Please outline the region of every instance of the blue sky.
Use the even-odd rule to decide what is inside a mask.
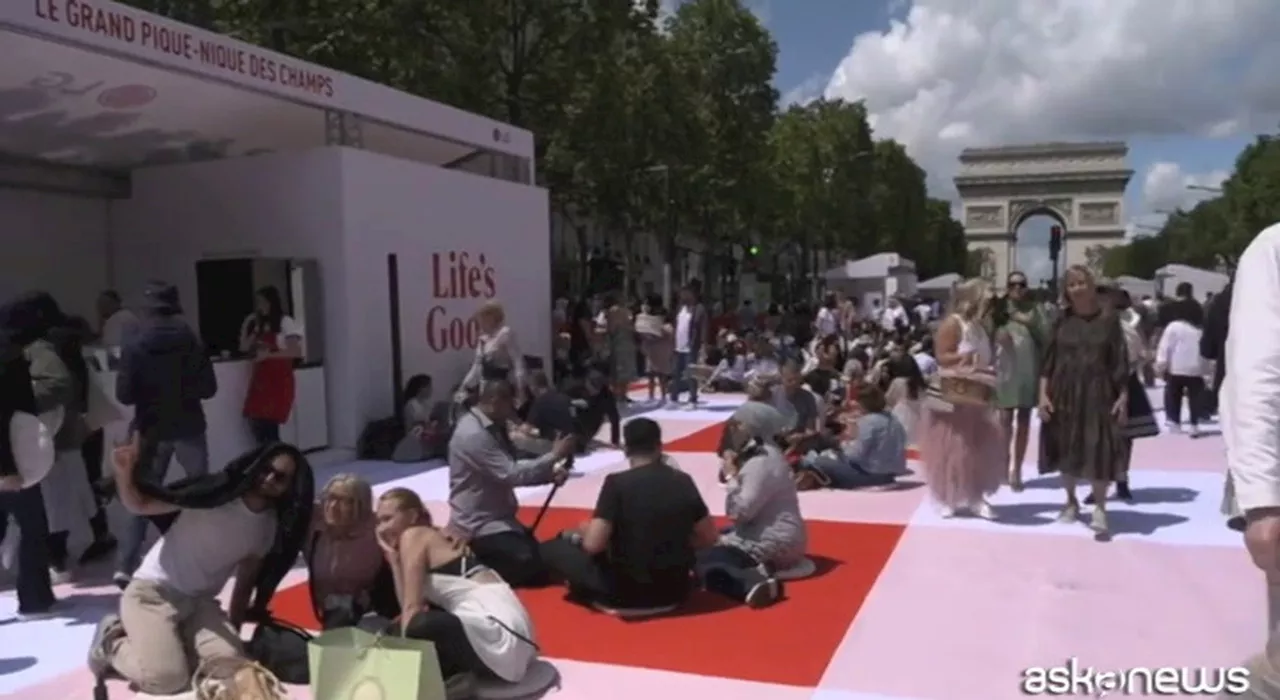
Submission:
[[[1238,0],[1223,5],[1136,0],[1116,5],[1102,0],[1038,0],[1032,6],[1008,0],[745,0],[772,32],[780,50],[776,83],[785,100],[800,101],[821,95],[866,100],[878,135],[899,138],[928,172],[933,195],[951,199],[956,154],[966,146],[1073,140],[1126,140],[1134,176],[1125,199],[1131,234],[1162,223],[1160,212],[1190,206],[1208,194],[1187,189],[1188,184],[1215,186],[1229,173],[1240,149],[1260,130],[1273,130],[1280,121],[1280,84],[1267,77],[1280,62],[1280,52],[1262,28],[1280,26],[1280,1]],[[1020,231],[1020,265],[1035,275],[1044,270],[1049,221],[1032,221]]]

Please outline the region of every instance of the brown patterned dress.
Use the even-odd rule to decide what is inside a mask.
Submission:
[[[1048,380],[1048,393],[1053,409],[1050,419],[1041,424],[1039,468],[1042,474],[1058,472],[1087,481],[1112,481],[1123,474],[1127,444],[1121,429],[1123,425],[1111,415],[1112,406],[1127,388],[1129,368],[1124,335],[1117,316],[1107,311],[1089,316],[1063,315],[1055,326],[1046,348],[1040,374]]]

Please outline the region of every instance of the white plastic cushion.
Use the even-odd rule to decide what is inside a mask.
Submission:
[[[806,558],[799,563],[787,569],[775,572],[775,577],[779,580],[785,581],[802,579],[812,576],[816,571],[816,564],[810,558]]]
[[[496,679],[479,679],[476,688],[476,697],[482,700],[522,700],[539,697],[559,683],[559,673],[553,665],[543,659],[537,659],[532,663],[523,679],[517,683],[509,683]]]
[[[55,458],[54,437],[63,417],[60,410],[38,416],[21,412],[13,414],[9,428],[12,447],[18,471],[26,485],[30,486],[38,483],[45,478],[51,469]]]

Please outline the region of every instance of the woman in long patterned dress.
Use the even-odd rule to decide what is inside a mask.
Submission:
[[[964,512],[986,519],[993,519],[995,514],[987,499],[998,490],[1005,477],[1007,444],[994,407],[987,404],[956,401],[943,406],[924,402],[919,430],[921,458],[926,485],[945,518]],[[936,358],[943,374],[952,377],[990,375],[994,358],[991,340],[985,325],[989,317],[991,286],[983,279],[973,279],[960,284],[953,293],[951,313],[941,322],[935,337]]]
[[[1043,348],[1045,327],[1043,317],[1036,303],[1027,293],[1027,279],[1024,273],[1016,271],[1009,273],[1006,284],[1006,297],[995,315],[998,377],[996,392],[996,405],[1001,411],[1001,420],[1007,441],[1011,439],[1013,443],[1008,480],[1013,491],[1022,491],[1022,468],[1028,448],[1031,412],[1036,407],[1040,357]]]
[[[1065,305],[1048,341],[1040,379],[1039,413],[1042,421],[1039,465],[1041,473],[1060,472],[1067,499],[1058,520],[1066,523],[1077,522],[1081,509],[1075,490],[1079,481],[1089,482],[1095,504],[1090,525],[1099,541],[1110,538],[1105,504],[1109,485],[1123,472],[1127,451],[1122,428],[1127,420],[1129,365],[1125,337],[1118,317],[1099,296],[1093,275],[1083,266],[1071,266],[1064,275]]]

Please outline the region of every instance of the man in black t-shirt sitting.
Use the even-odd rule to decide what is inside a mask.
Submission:
[[[592,518],[579,529],[567,531],[542,545],[542,557],[547,567],[567,584],[571,598],[578,602],[623,612],[643,610],[657,612],[672,609],[685,601],[693,587],[691,575],[696,550],[712,546],[718,541],[718,531],[692,478],[663,460],[661,428],[651,419],[639,418],[624,426],[625,449],[631,468],[606,476]]]

